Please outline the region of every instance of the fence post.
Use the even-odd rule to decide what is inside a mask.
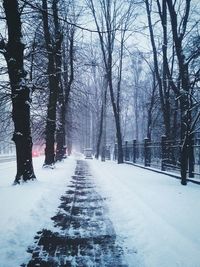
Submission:
[[[133,140],[133,163],[136,163],[136,140]]]
[[[149,146],[150,139],[149,138],[145,138],[144,141],[144,166],[148,166],[148,167],[150,166],[151,158],[151,152]]]
[[[166,142],[167,138],[164,134],[161,138],[161,170],[164,171],[166,170],[165,164],[167,155],[167,147]]]

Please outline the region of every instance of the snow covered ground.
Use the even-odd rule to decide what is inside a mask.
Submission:
[[[118,165],[113,162],[108,162],[103,163],[96,160],[86,160],[89,164],[91,171],[96,180],[97,188],[103,197],[106,197],[106,201],[109,211],[109,215],[118,236],[119,243],[123,246],[127,262],[130,267],[200,267],[200,186],[190,183],[185,187],[180,185],[180,181],[164,175],[152,172],[129,165]],[[54,215],[60,202],[59,197],[64,193],[72,175],[73,175],[76,163],[75,158],[68,159],[63,163],[58,164],[55,170],[50,170],[42,169],[43,158],[37,158],[33,160],[38,181],[16,186],[11,186],[14,179],[15,171],[15,162],[1,163],[0,166],[0,267],[17,267],[22,263],[27,261],[30,256],[26,251],[28,246],[33,243],[33,239],[37,231],[43,228],[49,228],[53,227],[52,222],[50,218]]]
[[[61,163],[57,164],[56,169],[52,170],[42,169],[42,165],[44,160],[42,157],[34,158],[34,164],[37,181],[26,183],[22,185],[12,186],[16,170],[15,162],[0,163],[0,267],[17,267],[31,257],[26,251],[29,245],[33,244],[34,239],[33,239],[37,231],[47,227],[51,229],[53,226],[50,218],[55,215],[58,206],[60,202],[59,198],[66,190],[66,186],[74,172],[76,162],[72,159],[67,159],[65,163]]]
[[[121,165],[111,162],[104,163],[94,160],[89,162],[92,172],[96,179],[101,191],[108,199],[107,203],[109,208],[110,216],[116,231],[124,245],[127,261],[131,267],[200,267],[200,186],[189,183],[185,187],[180,185],[180,181],[172,178],[165,175],[156,173],[136,167],[128,165]]]

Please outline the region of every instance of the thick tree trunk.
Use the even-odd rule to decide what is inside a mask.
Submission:
[[[121,129],[120,120],[120,116],[118,111],[116,110],[116,106],[114,101],[112,101],[113,110],[114,114],[116,130],[117,143],[118,149],[118,164],[123,163],[123,156],[122,139]]]
[[[186,179],[188,166],[189,160],[189,146],[190,142],[189,142],[191,131],[191,112],[190,107],[191,107],[188,94],[189,92],[189,82],[188,69],[187,65],[183,64],[183,68],[184,74],[183,72],[181,76],[182,83],[182,87],[184,91],[184,93],[180,96],[181,118],[181,138],[183,142],[181,153],[181,181],[182,185],[186,185],[187,183]]]
[[[181,151],[181,183],[182,185],[186,185],[187,183],[187,178],[188,162],[188,136],[186,136],[185,139],[182,144]]]
[[[181,117],[181,138],[182,142],[181,153],[181,183],[182,185],[186,185],[187,183],[187,172],[189,165],[189,154],[191,153],[190,146],[191,145],[190,138],[192,138],[190,131],[191,123],[191,116],[190,105],[189,100],[187,95],[185,94],[186,95],[182,95],[180,99]]]
[[[72,152],[72,130],[71,130],[73,122],[72,124],[72,114],[70,108],[70,102],[69,100],[68,106],[66,108],[66,121],[67,121],[65,130],[66,132],[66,136],[67,142],[66,140],[67,148],[66,147],[68,156],[70,156]]]
[[[122,138],[120,121],[120,113],[119,100],[119,96],[117,98],[117,103],[116,103],[114,95],[113,85],[112,74],[112,57],[111,40],[109,43],[109,47],[108,52],[109,50],[107,69],[107,77],[108,85],[110,93],[111,102],[113,110],[115,122],[116,130],[116,134],[118,150],[118,164],[124,163],[123,162],[123,157]],[[119,91],[119,87],[118,90]],[[119,94],[119,92],[117,93]]]
[[[64,102],[63,102],[60,108],[60,117],[59,121],[60,125],[58,127],[56,135],[56,144],[57,142],[56,151],[56,161],[62,161],[66,156],[66,143],[65,138],[66,134],[65,129],[65,120],[66,122],[65,113],[65,109]]]
[[[116,125],[117,135],[117,139],[118,143],[117,141],[118,149],[118,164],[123,163],[123,154],[122,141],[121,128],[120,123],[120,119],[118,113],[117,116],[115,118]]]
[[[59,83],[58,78],[56,74],[56,68],[55,51],[54,51],[49,29],[48,15],[47,0],[42,0],[42,5],[43,11],[42,11],[44,35],[46,46],[48,62],[48,67],[47,72],[49,76],[49,91],[50,89],[48,108],[47,112],[46,131],[46,139],[45,158],[44,167],[53,167],[55,163],[55,142],[56,120],[56,110],[58,94],[58,89]]]
[[[51,166],[53,166],[55,162],[55,140],[56,122],[56,104],[55,97],[52,93],[49,98],[49,102],[48,109],[46,127],[46,139],[45,158],[44,167]]]
[[[57,87],[58,97],[58,104],[59,104],[57,109],[58,117],[58,126],[56,134],[56,155],[55,159],[56,161],[60,161],[64,159],[65,151],[65,106],[64,93],[62,85],[61,74],[62,70],[61,65],[62,67],[62,53],[61,51],[63,38],[60,25],[60,22],[58,18],[58,2],[57,0],[53,0],[52,4],[53,16],[54,25],[55,45],[54,57],[55,63],[55,71]]]
[[[63,161],[66,156],[66,148],[65,137],[64,139],[65,134],[63,132],[63,126],[62,129],[58,129],[57,131],[56,140],[57,144],[56,149],[56,161]]]
[[[22,42],[21,24],[20,15],[18,4],[18,1],[14,0],[3,0],[3,6],[5,11],[8,28],[8,39],[7,50],[5,56],[7,61],[9,78],[11,87],[12,107],[12,116],[14,124],[14,129],[13,140],[16,146],[17,166],[17,172],[14,184],[15,183],[20,183],[20,181],[25,181],[32,180],[36,178],[34,172],[32,162],[32,142],[30,122],[30,91],[27,85],[26,77],[26,73],[24,70],[23,57],[24,49],[24,45]]]
[[[194,147],[194,134],[190,134],[189,136],[188,147],[188,151],[189,161],[188,163],[189,167],[188,165],[189,172],[189,176],[190,178],[194,178],[195,166],[195,162]]]
[[[108,71],[108,82],[110,93],[114,116],[116,129],[117,144],[118,148],[118,164],[124,163],[123,162],[123,156],[122,139],[121,129],[120,120],[120,113],[118,109],[117,111],[117,108],[114,97],[114,94],[112,82],[112,76],[111,69],[110,67],[110,71]],[[109,65],[111,66],[111,64]]]
[[[44,167],[51,166],[55,165],[55,141],[56,123],[56,116],[57,96],[57,84],[56,77],[50,74],[55,72],[55,70],[52,64],[51,65],[52,60],[49,60],[48,64],[49,82],[50,93],[47,113],[46,130],[46,139],[45,158]]]
[[[190,88],[190,81],[188,64],[186,61],[186,57],[183,50],[183,39],[186,32],[187,25],[190,9],[190,0],[186,2],[184,15],[182,19],[182,24],[178,25],[177,13],[175,9],[175,6],[172,0],[166,0],[168,7],[171,20],[171,27],[173,36],[173,40],[175,47],[179,69],[179,73],[181,89],[178,96],[179,97],[181,113],[181,138],[182,142],[181,157],[181,181],[182,185],[187,185],[187,171],[189,156],[189,150],[188,148],[189,144],[189,140],[191,133],[191,111]]]
[[[64,73],[63,79],[64,81],[64,91],[61,85],[61,75],[59,75],[60,84],[59,93],[59,97],[58,99],[60,107],[59,110],[60,115],[59,124],[60,124],[57,130],[56,140],[57,144],[56,153],[56,161],[60,161],[64,159],[66,157],[66,132],[69,133],[70,129],[65,130],[68,126],[66,122],[66,116],[68,108],[69,102],[69,96],[74,78],[74,29],[72,25],[72,28],[70,32],[68,32],[68,37],[67,44],[67,48],[66,50],[69,50],[68,59],[66,53],[65,54],[65,48],[63,49]],[[61,73],[61,41],[60,43],[60,47],[58,47],[58,52],[60,49],[60,56],[57,56],[57,73]],[[71,139],[69,143],[68,141],[68,155],[72,154],[71,153],[72,147]],[[57,35],[60,31],[60,27],[58,21],[57,24]],[[58,35],[58,40],[62,37]],[[56,17],[56,12],[54,15],[55,19]]]

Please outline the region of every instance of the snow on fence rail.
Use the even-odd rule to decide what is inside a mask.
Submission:
[[[143,142],[138,142],[135,140],[130,141],[126,141],[123,145],[123,154],[125,162],[131,162],[135,164],[142,165],[148,167],[150,167],[164,171],[168,171],[173,172],[177,174],[180,173],[180,165],[181,145],[182,145],[181,141],[177,141],[167,140],[165,136],[163,136],[160,142],[151,141],[146,137]],[[195,139],[191,148],[190,149],[188,165],[188,176],[192,178],[200,178],[200,139]],[[118,151],[117,150],[117,145],[115,145],[114,154],[114,160],[116,160]]]

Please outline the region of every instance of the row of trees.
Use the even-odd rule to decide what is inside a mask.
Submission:
[[[65,155],[66,146],[65,141],[65,134],[66,112],[69,99],[69,95],[74,77],[73,71],[74,53],[74,37],[75,31],[73,23],[69,23],[65,26],[68,14],[73,5],[68,8],[68,3],[63,3],[62,11],[61,15],[61,4],[54,0],[50,3],[44,0],[33,5],[27,1],[15,1],[5,0],[2,7],[3,11],[2,21],[5,21],[6,32],[6,36],[1,35],[0,45],[1,53],[4,57],[6,62],[11,91],[10,95],[10,99],[12,103],[12,118],[14,126],[13,140],[16,146],[17,168],[15,183],[22,181],[32,180],[36,178],[34,172],[32,162],[32,150],[31,117],[30,107],[33,98],[33,108],[39,105],[38,109],[35,112],[35,124],[40,127],[44,122],[44,117],[42,113],[42,107],[46,113],[45,144],[46,142],[44,167],[54,167],[55,160],[62,160]],[[41,131],[39,138],[43,135],[45,131]],[[29,16],[28,21],[26,26],[27,13]],[[28,36],[25,35],[25,31],[28,31]],[[55,142],[57,145],[55,154]],[[59,17],[62,16],[63,23]],[[75,18],[75,14],[70,18]],[[39,104],[37,101],[39,97]],[[24,42],[28,40],[26,44]]]
[[[62,160],[64,156],[66,145],[70,153],[72,145],[81,149],[92,146],[97,158],[101,155],[104,160],[106,142],[113,146],[117,141],[118,151],[118,163],[123,163],[123,155],[122,144],[123,140],[134,139],[140,140],[146,137],[153,140],[160,139],[161,135],[165,135],[168,140],[181,140],[182,144],[181,153],[181,170],[182,184],[186,184],[187,168],[194,136],[199,124],[199,67],[200,46],[199,29],[199,1],[147,0],[142,1],[132,0],[85,0],[80,3],[73,0],[38,0],[33,3],[28,0],[4,0],[1,9],[1,30],[0,51],[7,63],[1,65],[1,75],[5,81],[1,96],[1,103],[12,101],[12,117],[14,124],[13,140],[16,144],[17,158],[17,172],[15,183],[35,179],[33,168],[31,151],[32,147],[31,127],[33,139],[36,144],[45,143],[45,159],[44,166],[53,168],[56,161]],[[8,111],[9,107],[5,104],[4,110]]]
[[[135,136],[138,141],[139,137],[139,131],[145,127],[145,137],[151,138],[159,140],[161,135],[165,135],[167,141],[176,140],[181,142],[181,155],[180,160],[182,184],[185,186],[189,159],[194,161],[193,148],[194,136],[198,129],[200,113],[198,108],[199,104],[199,58],[200,54],[199,23],[199,5],[197,1],[174,1],[170,0],[154,1],[145,0],[143,3],[135,1],[127,1],[122,4],[121,1],[92,1],[87,1],[96,25],[96,29],[98,34],[105,74],[110,95],[110,102],[112,106],[115,121],[116,135],[116,139],[118,147],[118,163],[123,163],[123,157],[122,144],[123,136],[121,128],[121,123],[132,108],[132,121],[135,117]],[[130,47],[129,43],[126,38],[131,34],[135,35],[139,28],[135,26],[139,18],[145,19],[142,28],[145,33],[149,35],[149,40],[151,45],[150,52],[147,47],[144,51],[138,44],[131,51],[126,46]],[[133,84],[132,92],[133,96],[133,103],[129,104],[126,99],[125,105],[131,107],[122,109],[124,97],[128,94],[126,79],[126,73],[127,63],[134,70],[128,74]],[[127,51],[132,57],[132,62],[126,59]],[[144,98],[148,90],[150,101]],[[146,114],[143,113],[144,105],[147,105]],[[145,120],[145,124],[139,122],[140,119]],[[148,73],[148,78],[144,77],[144,73]],[[100,121],[100,130],[102,127],[102,118]],[[150,87],[147,91],[145,87]],[[156,124],[159,124],[156,129]],[[124,61],[126,65],[123,66]]]
[[[180,138],[182,142],[180,165],[181,163],[181,170],[182,184],[186,185],[186,179],[189,156],[194,136],[194,132],[199,116],[199,110],[197,113],[192,111],[199,105],[199,100],[195,101],[196,93],[195,89],[198,85],[199,79],[199,68],[198,66],[200,53],[198,29],[199,29],[199,19],[198,8],[195,12],[196,1],[177,1],[168,0],[158,1],[154,4],[146,0],[145,2],[148,20],[148,24],[153,52],[154,68],[156,78],[158,86],[160,102],[165,130],[165,135],[169,140],[174,138],[171,116],[171,110],[173,105],[177,104],[179,109],[180,131]],[[159,63],[158,48],[156,44],[155,31],[153,28],[152,11],[157,12],[159,20],[162,40],[162,48],[160,57],[160,61],[162,64],[162,69],[159,68]],[[174,102],[178,99],[178,103]]]

